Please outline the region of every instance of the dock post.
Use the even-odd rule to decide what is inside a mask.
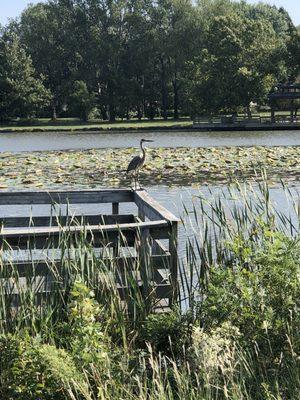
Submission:
[[[114,257],[118,257],[120,252],[119,253],[120,241],[120,234],[119,236],[118,234],[119,238],[116,243],[116,244],[113,245],[113,255]],[[119,203],[114,203],[116,202],[112,203],[112,214],[114,215],[118,215],[119,213]]]
[[[145,216],[144,210],[140,207],[138,207],[138,217],[140,221],[145,222],[146,217]]]
[[[141,235],[140,240],[139,253],[140,267],[140,271],[143,288],[143,295],[147,311],[150,311],[152,303],[151,298],[151,285],[153,281],[153,276],[151,269],[151,240],[150,236],[149,229],[145,229],[139,234]]]
[[[271,122],[272,124],[276,122],[275,115],[275,110],[272,106],[271,111]]]
[[[172,221],[170,231],[169,247],[170,255],[170,279],[172,294],[170,298],[169,306],[172,308],[176,303],[178,299],[179,293],[178,270],[178,221]]]
[[[114,215],[118,215],[119,213],[119,203],[112,203],[112,214]]]

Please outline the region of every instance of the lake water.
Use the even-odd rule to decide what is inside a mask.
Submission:
[[[153,186],[145,187],[145,190],[157,201],[178,217],[182,216],[185,208],[192,210],[196,200],[200,197],[204,197],[208,203],[219,197],[225,198],[228,204],[233,200],[225,185],[213,185],[205,186],[201,188],[197,188],[189,186],[171,187],[163,185]],[[8,216],[45,215],[49,215],[50,207],[44,205],[26,206],[7,206],[0,206],[0,217],[4,215]],[[270,195],[271,203],[279,210],[294,214],[293,210],[286,192],[281,187],[270,187]],[[71,205],[70,210],[80,214],[86,214],[95,212],[95,204],[76,205]],[[127,203],[120,203],[120,213],[129,213],[136,212],[135,207]],[[97,207],[97,212],[111,214],[111,204],[102,204]],[[292,188],[292,194],[295,201],[300,201],[300,185]]]
[[[82,149],[99,148],[115,148],[134,147],[138,146],[139,141],[142,137],[154,140],[150,147],[201,147],[224,146],[251,146],[255,145],[272,146],[300,146],[300,130],[293,130],[291,131],[244,131],[228,132],[168,131],[157,132],[157,131],[107,133],[71,132],[50,132],[40,133],[36,132],[20,133],[0,133],[0,152],[12,152],[35,151],[58,150]]]
[[[60,132],[38,133],[12,133],[0,134],[0,152],[6,151],[11,152],[56,150],[102,148],[112,148],[133,147],[137,145],[141,137],[150,138],[156,141],[150,147],[199,147],[222,146],[247,146],[258,145],[275,146],[300,145],[300,130],[298,131],[234,132],[183,132],[179,131],[159,132],[142,132],[104,133],[67,133]],[[193,200],[199,193],[199,189],[191,187],[169,187],[160,185],[146,188],[154,198],[177,216],[182,217],[185,206],[188,210],[193,210]],[[286,215],[290,214],[292,219],[296,221],[296,216],[291,206],[287,201],[285,193],[281,189],[271,188],[270,192],[272,199],[278,210],[284,211]],[[28,214],[37,215],[48,215],[50,210],[43,206],[37,207],[33,210],[23,207],[7,207],[0,207],[0,216],[4,214],[14,216],[19,216]],[[202,195],[208,200],[224,191],[224,186],[212,186],[201,188]],[[187,232],[181,225],[180,230],[180,237],[183,238],[195,233],[191,226]],[[84,208],[76,206],[78,213],[92,213],[93,204]],[[129,205],[121,205],[120,212],[133,212]],[[107,208],[98,212],[110,213],[111,209]],[[292,189],[295,193],[300,191],[300,186]]]
[[[234,198],[225,186],[212,186],[200,188],[195,188],[187,186],[181,187],[170,187],[159,185],[145,188],[151,196],[173,213],[184,220],[185,224],[179,223],[179,241],[180,245],[179,252],[184,258],[186,239],[201,235],[201,230],[195,222],[194,211],[195,210],[200,212],[199,202],[198,200],[199,196],[204,197],[207,203],[213,202],[216,198],[221,197],[225,206],[228,210],[241,199],[238,192]],[[276,210],[282,213],[292,220],[297,230],[298,219],[291,201],[291,199],[283,189],[273,186],[270,190],[270,199]],[[51,211],[49,206],[39,205],[33,206],[0,206],[0,217],[3,216],[49,215]],[[78,215],[95,213],[95,205],[91,204],[73,205],[69,208],[70,214],[75,213]],[[120,203],[120,214],[132,213],[137,214],[137,210],[134,205],[126,203]],[[296,204],[300,204],[300,184],[299,187],[293,187],[291,191],[291,196]],[[110,203],[97,206],[97,213],[110,214],[112,209]],[[249,191],[247,196],[254,196]],[[58,211],[57,215],[61,214]]]

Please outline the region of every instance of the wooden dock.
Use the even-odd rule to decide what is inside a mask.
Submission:
[[[300,117],[296,117],[292,118],[286,115],[278,115],[273,118],[271,117],[262,117],[258,115],[253,115],[252,117],[242,116],[233,117],[231,116],[199,117],[195,117],[193,121],[193,129],[207,131],[234,131],[277,130],[296,130],[300,129]]]
[[[51,265],[55,264],[56,269],[59,269],[63,260],[27,259],[28,252],[45,250],[48,254],[50,250],[59,250],[62,242],[67,243],[69,248],[76,248],[79,238],[84,237],[84,242],[102,254],[104,248],[106,254],[113,255],[106,258],[102,256],[101,262],[108,265],[113,261],[117,266],[118,272],[117,283],[120,296],[125,300],[127,291],[131,291],[125,276],[131,273],[130,269],[135,269],[136,282],[143,297],[152,296],[158,304],[168,307],[172,306],[178,297],[178,262],[177,251],[178,219],[143,190],[115,189],[117,190],[43,191],[0,192],[0,206],[32,206],[43,205],[58,208],[59,212],[55,215],[37,215],[13,216],[5,215],[0,217],[0,221],[2,226],[0,235],[1,255],[1,279],[0,290],[7,295],[14,296],[16,305],[18,301],[18,292],[7,283],[4,278],[10,279],[10,272],[17,271],[18,278],[31,276],[38,277],[50,277],[52,273]],[[67,208],[75,204],[80,205],[92,205],[93,212],[88,214],[78,213],[62,213],[62,207]],[[6,255],[14,250],[21,251],[27,256],[22,260],[8,262]],[[121,203],[132,203],[137,211],[130,214],[120,214]],[[99,213],[99,208],[104,204],[111,204],[111,214]]]

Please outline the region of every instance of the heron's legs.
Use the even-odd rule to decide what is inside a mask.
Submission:
[[[139,182],[139,170],[135,170],[132,175],[133,177],[133,181],[134,185],[133,189],[136,190],[138,189],[138,185],[140,189]]]
[[[136,191],[137,187],[137,181],[136,170],[134,173],[134,188]]]

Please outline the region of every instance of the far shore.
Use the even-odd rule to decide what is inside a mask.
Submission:
[[[300,130],[300,124],[294,125],[250,126],[227,126],[195,127],[191,125],[181,126],[174,126],[170,127],[166,126],[140,127],[130,127],[126,128],[122,127],[118,128],[89,127],[81,128],[73,128],[60,126],[56,127],[38,128],[27,127],[5,128],[0,128],[0,134],[11,133],[49,133],[53,132],[60,133],[91,133],[107,134],[137,132],[172,132],[176,131],[181,132],[232,132],[243,131],[247,132],[264,131],[291,131]]]
[[[118,121],[111,123],[107,122],[93,123],[95,122],[83,123],[73,119],[68,120],[59,120],[56,122],[42,121],[38,121],[32,124],[16,125],[18,124],[4,125],[0,125],[0,133],[31,133],[60,132],[64,133],[68,132],[73,133],[110,133],[108,134],[127,132],[151,131],[164,132],[180,131],[184,132],[207,131],[255,131],[290,130],[300,130],[300,123],[296,123],[256,124],[241,124],[237,125],[231,124],[205,124],[201,125],[193,123],[192,119],[171,120],[156,120],[150,121],[146,120],[140,121]]]

